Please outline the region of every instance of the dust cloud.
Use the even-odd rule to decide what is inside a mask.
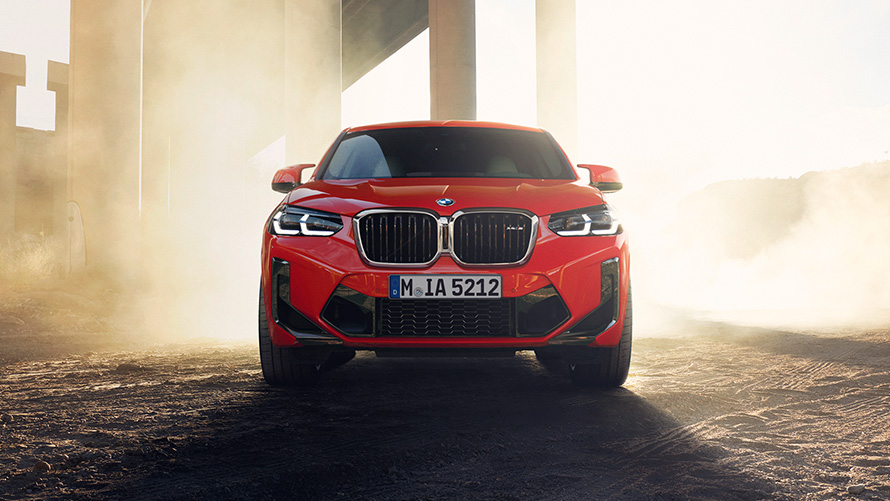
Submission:
[[[141,232],[145,252],[138,297],[131,298],[130,312],[145,329],[147,336],[174,341],[198,337],[219,341],[255,339],[260,273],[260,249],[263,223],[283,196],[269,188],[273,173],[285,165],[285,28],[283,4],[273,3],[258,7],[254,2],[235,2],[220,10],[214,1],[177,5],[157,3],[146,18],[144,121],[145,200]],[[323,152],[302,151],[300,161],[316,162]]]
[[[634,234],[634,278],[645,284],[636,288],[642,308],[655,312],[671,311],[750,324],[795,326],[862,325],[885,323],[890,319],[890,285],[885,278],[890,270],[890,234],[885,229],[890,216],[890,202],[885,195],[890,185],[890,161],[821,172],[810,172],[798,178],[721,181],[683,197],[657,225],[643,225],[641,235]],[[657,325],[661,319],[648,318]]]
[[[143,116],[142,193],[132,184],[102,185],[102,191],[125,193],[130,201],[141,196],[139,222],[115,220],[116,207],[108,207],[103,218],[138,227],[133,242],[115,246],[120,252],[108,263],[92,262],[86,278],[74,278],[68,287],[99,297],[130,331],[140,338],[175,341],[197,337],[219,340],[251,340],[256,334],[256,306],[260,272],[260,244],[264,220],[282,197],[268,187],[273,172],[285,164],[284,147],[277,148],[284,132],[284,58],[282,12],[263,11],[250,2],[237,2],[225,12],[208,0],[177,7],[159,1],[148,13],[145,32]],[[623,212],[631,238],[637,321],[651,327],[636,332],[658,332],[658,323],[677,316],[715,313],[764,318],[764,311],[793,311],[807,322],[860,320],[880,314],[890,305],[890,286],[885,278],[890,270],[890,233],[884,228],[890,217],[890,202],[884,197],[890,184],[890,163],[886,162],[786,179],[728,180],[689,194],[677,182],[696,174],[696,156],[683,153],[683,166],[668,172],[634,172],[614,164],[625,179],[625,190],[609,197]],[[8,289],[41,288],[62,275],[47,256],[55,252],[44,241],[0,246],[0,279]],[[323,151],[307,151],[296,161],[317,162]]]
[[[83,274],[65,275],[64,228],[54,242],[11,242],[0,246],[0,290],[12,317],[26,323],[38,317],[24,314],[26,302],[42,313],[64,305],[66,295],[81,295],[96,307],[83,309],[84,316],[95,315],[96,323],[80,322],[82,336],[98,335],[101,329],[135,341],[180,341],[197,338],[222,341],[255,339],[261,239],[265,219],[283,197],[269,188],[273,172],[285,165],[284,143],[285,57],[283,3],[230,2],[224,10],[211,0],[198,0],[186,3],[154,2],[145,14],[141,114],[141,145],[130,136],[133,115],[116,117],[131,120],[119,129],[91,114],[91,123],[77,122],[68,157],[77,159],[69,198],[83,207],[87,266]],[[128,106],[134,96],[109,93],[101,96],[102,111]],[[47,330],[63,332],[69,319],[44,315],[38,325]],[[300,161],[316,163],[324,151],[299,151]],[[328,144],[337,133],[320,130]],[[62,291],[55,299],[42,293],[48,290]]]

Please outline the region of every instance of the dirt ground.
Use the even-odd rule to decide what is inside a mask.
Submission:
[[[255,342],[225,345],[204,343],[126,346],[127,330],[82,312],[103,306],[69,294],[0,296],[0,499],[817,499],[890,499],[890,328],[800,330],[758,328],[701,320],[664,328],[654,337],[637,328],[630,378],[624,389],[608,391],[575,389],[564,374],[549,373],[527,352],[512,359],[380,359],[368,353],[329,373],[315,388],[275,389],[262,382]]]

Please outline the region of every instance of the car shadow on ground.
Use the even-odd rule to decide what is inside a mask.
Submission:
[[[191,431],[183,423],[175,455],[159,460],[106,494],[125,494],[136,499],[171,498],[414,499],[423,498],[524,499],[632,498],[747,499],[770,497],[776,488],[767,482],[732,471],[721,463],[727,453],[717,445],[704,443],[668,415],[628,389],[598,390],[574,388],[564,374],[549,373],[529,354],[510,359],[381,359],[362,353],[353,362],[330,373],[316,387],[291,389],[270,387],[258,380],[246,380],[227,388],[218,406],[204,411]],[[220,380],[202,383],[218,388]]]

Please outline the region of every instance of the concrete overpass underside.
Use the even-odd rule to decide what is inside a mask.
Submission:
[[[237,223],[262,219],[269,206],[267,164],[250,162],[283,139],[283,163],[317,161],[341,127],[341,92],[425,30],[430,28],[431,119],[476,119],[475,0],[277,0],[259,3],[252,0],[152,0],[116,0],[111,7],[105,0],[71,0],[71,55],[68,99],[70,132],[67,192],[81,207],[89,261],[113,270],[132,270],[131,261],[142,259],[144,249],[158,244],[158,235],[175,235],[170,226],[200,226],[201,208],[220,198],[228,203],[217,204],[216,217]],[[576,89],[564,87],[564,79],[574,81],[574,0],[537,0],[537,15],[549,24],[538,24],[538,100],[540,125],[551,130],[571,153],[575,145]],[[554,18],[565,23],[553,37]]]

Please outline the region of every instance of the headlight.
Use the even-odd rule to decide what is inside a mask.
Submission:
[[[615,235],[623,231],[614,208],[605,204],[598,206],[555,214],[551,216],[548,225],[549,229],[561,236]]]
[[[290,206],[284,205],[278,209],[272,218],[269,230],[273,234],[285,236],[294,236],[298,235],[309,236],[329,236],[333,235],[343,228],[341,217],[336,214]]]

